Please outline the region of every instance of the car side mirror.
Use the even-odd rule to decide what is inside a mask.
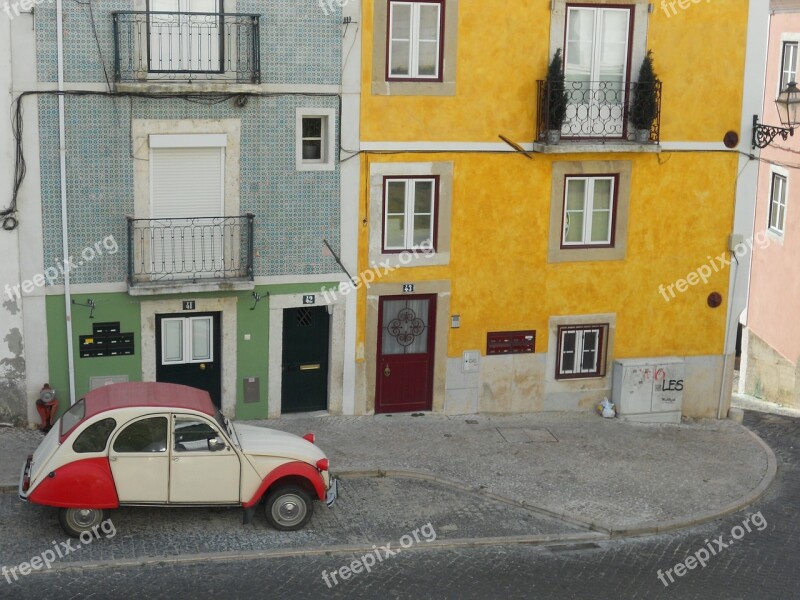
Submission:
[[[217,437],[207,439],[208,443],[209,451],[218,451],[223,450],[227,448],[227,444],[224,440]]]

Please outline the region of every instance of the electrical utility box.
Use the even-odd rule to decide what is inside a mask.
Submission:
[[[614,361],[612,384],[612,398],[620,418],[632,421],[649,422],[681,423],[682,397],[684,385],[684,360],[676,357],[663,357],[661,358],[627,359]]]

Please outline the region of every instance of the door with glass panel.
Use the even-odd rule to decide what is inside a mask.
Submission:
[[[377,413],[432,410],[432,387],[433,381],[436,295],[380,297],[378,323],[379,324],[376,384],[376,402],[375,409]]]
[[[223,8],[223,0],[149,0],[148,34],[149,38],[148,59],[149,71],[156,73],[217,73],[222,71],[223,29],[221,21]]]
[[[221,313],[193,313],[189,316],[170,314],[156,315],[156,381],[186,385],[208,391],[214,404],[221,408],[221,373],[222,359],[221,354],[220,317]]]
[[[632,18],[631,8],[578,7],[570,6],[567,10],[565,53],[565,81],[569,97],[567,115],[561,134],[566,137],[619,138],[625,136],[627,83],[629,78],[629,53]]]

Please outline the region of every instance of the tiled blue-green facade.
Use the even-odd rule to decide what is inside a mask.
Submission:
[[[155,99],[120,97],[66,96],[66,121],[69,253],[77,257],[82,249],[113,234],[120,248],[116,255],[97,258],[72,274],[72,283],[120,282],[125,280],[127,248],[125,216],[134,213],[134,161],[130,133],[132,119],[241,119],[240,213],[255,213],[255,276],[320,274],[338,271],[333,259],[322,255],[322,239],[328,239],[336,249],[339,245],[339,171],[295,171],[295,108],[339,108],[338,96],[281,95],[272,97],[251,97],[244,108],[236,108],[231,100],[217,103],[176,99]],[[341,15],[327,15],[312,0],[239,0],[235,10],[263,14],[261,34],[263,82],[267,83],[300,84],[336,84],[341,80]],[[44,267],[57,265],[62,255],[60,205],[57,98],[50,96],[39,97],[43,226]],[[65,79],[72,84],[105,82],[85,4],[65,3]],[[49,3],[42,3],[36,14],[40,80],[55,80],[55,14]],[[109,75],[113,76],[112,58],[111,10],[132,10],[133,1],[108,0],[93,4],[96,28]]]
[[[260,15],[260,39],[262,82],[277,84],[339,84],[341,77],[341,61],[342,15],[337,3],[333,1],[333,8],[321,9],[318,0],[239,0],[235,3],[228,0],[224,3],[226,11]],[[135,10],[134,0],[96,0],[92,3],[97,41],[94,37],[88,3],[64,1],[65,82],[105,82],[103,67],[104,61],[109,78],[113,78],[114,45],[111,12]],[[56,21],[54,3],[42,2],[36,6],[36,19],[39,80],[52,82],[57,80]],[[98,43],[102,54],[98,57]]]

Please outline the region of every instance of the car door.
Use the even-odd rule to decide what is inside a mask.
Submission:
[[[168,443],[168,415],[149,415],[129,422],[113,437],[109,453],[109,460],[120,503],[166,503],[168,499],[169,462]]]
[[[199,416],[183,414],[172,414],[172,435],[169,486],[169,503],[195,503],[199,504],[222,503],[235,503],[240,501],[240,476],[241,466],[239,456],[212,421]],[[216,446],[213,441],[225,442]]]

